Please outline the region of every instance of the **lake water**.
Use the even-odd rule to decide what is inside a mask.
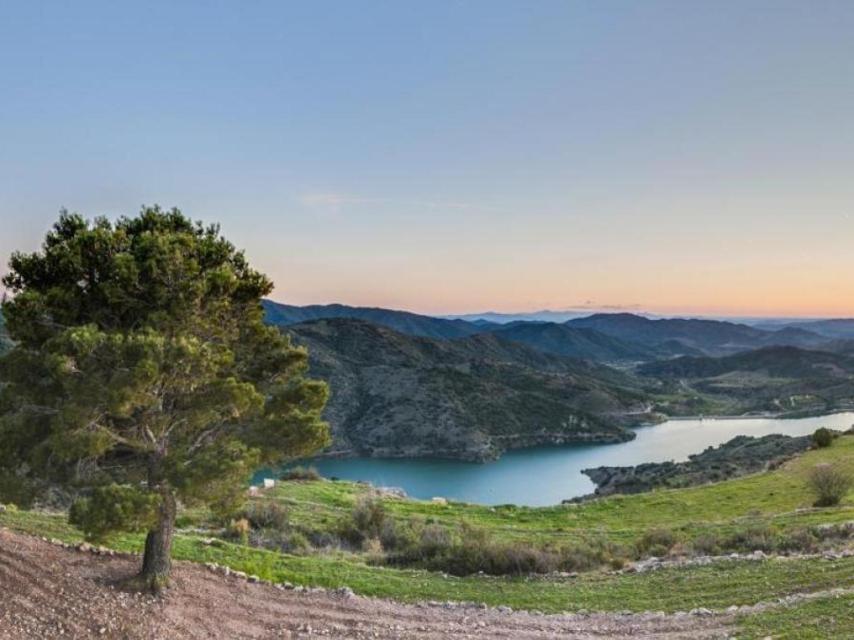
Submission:
[[[309,462],[325,476],[370,482],[378,486],[403,488],[409,496],[425,499],[440,496],[457,500],[491,505],[509,503],[534,506],[555,505],[565,499],[591,493],[596,486],[580,471],[585,468],[604,466],[629,466],[647,462],[684,461],[690,455],[723,443],[738,435],[761,436],[774,433],[796,436],[810,434],[822,426],[844,430],[854,425],[854,412],[800,419],[729,419],[675,420],[637,429],[637,438],[627,443],[604,445],[545,446],[507,452],[497,461],[483,464],[424,458],[410,459],[357,458],[349,459],[319,459]]]

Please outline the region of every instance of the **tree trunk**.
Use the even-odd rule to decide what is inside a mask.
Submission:
[[[162,490],[157,523],[147,534],[145,545],[142,570],[140,576],[143,587],[157,593],[168,585],[171,568],[171,552],[176,516],[176,499],[170,490],[167,488]]]

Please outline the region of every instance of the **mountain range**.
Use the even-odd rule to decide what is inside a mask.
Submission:
[[[315,319],[347,318],[359,319],[390,328],[408,335],[445,339],[454,339],[487,332],[554,354],[612,363],[644,361],[681,355],[724,355],[775,345],[819,348],[830,343],[835,336],[824,335],[796,326],[764,329],[733,322],[698,319],[652,319],[631,313],[595,314],[562,322],[520,321],[497,323],[478,318],[474,321],[433,317],[389,309],[357,307],[337,304],[300,307],[268,301],[264,302],[268,321],[279,326],[288,326]]]
[[[264,300],[263,304],[268,323],[280,326],[288,326],[312,320],[340,318],[358,319],[384,326],[409,335],[445,339],[463,337],[482,332],[489,324],[476,324],[457,319],[436,318],[404,311],[366,307],[354,307],[340,304],[295,306]]]
[[[808,331],[828,338],[845,339],[854,339],[854,319],[828,319],[826,320],[815,320],[809,321],[791,322],[783,324],[782,328]],[[766,329],[766,325],[758,324],[757,327]]]
[[[670,351],[675,353],[682,349],[691,350],[709,355],[721,355],[754,349],[764,346],[779,345],[806,347],[817,347],[827,342],[827,337],[796,327],[786,327],[775,330],[766,330],[732,322],[700,319],[650,319],[633,314],[621,313],[617,314],[595,314],[587,317],[570,320],[566,324],[571,327],[592,329],[610,336],[652,347],[667,345]]]

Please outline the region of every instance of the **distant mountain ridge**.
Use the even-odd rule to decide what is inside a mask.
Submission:
[[[600,362],[640,361],[653,360],[661,354],[655,349],[631,342],[588,328],[577,328],[564,324],[528,322],[516,322],[491,329],[491,333],[500,338],[524,344],[539,350],[557,355],[594,360]]]
[[[562,323],[574,318],[589,316],[591,311],[581,310],[566,310],[558,311],[545,309],[539,311],[515,313],[489,312],[453,315],[441,316],[447,319],[457,319],[475,323],[480,322],[499,324],[505,324],[519,322],[543,322]]]
[[[415,336],[446,339],[457,339],[485,332],[496,332],[502,337],[554,354],[606,362],[637,362],[682,355],[725,355],[775,345],[785,345],[817,349],[832,339],[799,327],[789,326],[768,330],[726,321],[694,319],[653,319],[631,313],[601,313],[559,322],[520,320],[500,323],[490,322],[480,317],[472,321],[425,316],[409,312],[377,308],[352,307],[338,304],[301,307],[264,301],[268,321],[279,326],[288,326],[314,319],[350,318],[363,320]]]
[[[650,319],[633,314],[622,313],[618,314],[598,314],[568,321],[567,325],[572,327],[593,329],[602,333],[628,341],[633,341],[653,348],[668,343],[673,347],[679,344],[687,349],[699,350],[709,355],[724,355],[774,345],[808,347],[815,347],[827,342],[826,338],[803,329],[789,326],[772,332],[741,324],[714,320],[690,319]]]
[[[787,329],[806,331],[824,336],[829,338],[842,339],[854,339],[854,319],[828,319],[826,320],[820,320],[793,322],[782,325]]]
[[[269,323],[281,326],[287,326],[313,320],[340,318],[347,318],[367,321],[396,330],[409,335],[425,337],[450,339],[468,336],[484,331],[484,325],[471,323],[461,320],[452,320],[422,315],[404,311],[367,307],[356,307],[340,304],[297,306],[280,303],[265,299],[262,303]]]
[[[361,320],[337,318],[312,321],[284,328],[296,342],[309,348],[311,373],[330,382],[331,396],[325,415],[334,430],[332,453],[398,457],[432,456],[476,460],[492,459],[506,449],[533,445],[584,442],[622,442],[635,436],[626,426],[650,420],[648,397],[636,379],[611,368],[549,354],[486,333],[453,340],[436,339],[412,336]]]

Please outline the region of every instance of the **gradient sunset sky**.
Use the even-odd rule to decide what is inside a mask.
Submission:
[[[335,1],[294,2],[5,2],[0,9],[0,260],[16,249],[35,250],[61,206],[91,216],[135,213],[143,203],[177,206],[192,217],[221,222],[225,233],[276,281],[275,299],[296,304],[338,302],[437,313],[578,308],[620,308],[669,314],[854,316],[854,1],[705,1]]]

